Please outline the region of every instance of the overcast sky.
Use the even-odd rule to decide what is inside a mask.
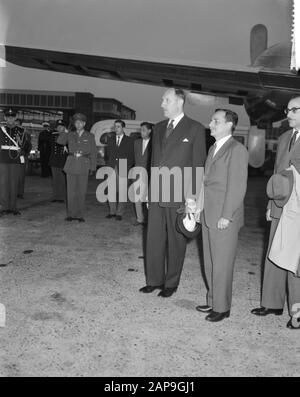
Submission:
[[[291,19],[291,0],[0,0],[0,41],[6,44],[91,54],[154,59],[180,60],[184,62],[224,63],[246,65],[250,63],[249,47],[250,29],[257,23],[264,23],[268,30],[268,46],[290,39]],[[97,96],[116,98],[137,111],[137,119],[156,121],[162,118],[160,106],[164,88],[139,85],[22,68],[9,64],[1,70],[1,88],[91,92]],[[222,101],[218,100],[208,105],[196,106],[187,105],[186,112],[206,124],[215,106],[223,105]],[[231,107],[238,111],[240,118],[240,124],[248,125],[248,119],[242,107]]]

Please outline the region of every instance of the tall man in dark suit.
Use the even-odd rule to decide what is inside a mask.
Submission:
[[[261,301],[261,307],[253,309],[252,313],[259,316],[265,316],[269,314],[282,315],[286,296],[288,291],[288,298],[289,312],[292,317],[292,308],[294,304],[300,305],[300,277],[282,268],[277,266],[268,258],[273,239],[283,210],[282,206],[277,206],[275,200],[269,200],[266,216],[267,221],[272,221],[271,226],[269,240],[269,244],[265,262]],[[280,173],[293,165],[300,175],[300,96],[290,99],[286,112],[289,124],[291,129],[280,136],[278,142],[274,173]],[[300,327],[294,327],[291,318],[286,325],[290,329],[300,329]]]
[[[167,119],[156,124],[154,128],[152,142],[151,181],[151,188],[149,194],[149,208],[146,253],[145,273],[146,277],[146,286],[139,290],[144,293],[149,293],[157,289],[162,289],[159,295],[163,297],[170,297],[177,289],[180,280],[186,249],[186,239],[176,228],[177,211],[184,203],[187,198],[194,198],[192,193],[197,194],[195,187],[197,181],[199,186],[202,182],[203,170],[206,156],[205,137],[205,130],[203,125],[198,122],[187,117],[183,112],[185,97],[183,90],[171,88],[164,93],[161,106]],[[157,181],[157,171],[171,170],[175,168],[179,171],[180,182],[170,179],[170,188],[164,189],[166,185]],[[154,190],[159,186],[159,199],[155,198]],[[196,167],[200,173],[196,182]]]
[[[125,135],[124,130],[126,125],[124,121],[119,119],[115,121],[114,125],[116,136],[110,137],[108,141],[107,150],[107,166],[111,167],[111,169],[115,171],[116,179],[110,177],[108,184],[116,182],[116,186],[117,196],[115,200],[109,201],[109,214],[105,217],[109,219],[115,217],[115,219],[121,221],[125,208],[125,202],[127,199],[127,191],[128,181],[127,177],[129,169],[134,165],[134,143],[133,139]],[[126,169],[121,168],[124,160],[127,164]],[[121,163],[120,160],[123,160]]]
[[[141,125],[141,139],[134,140],[134,147],[135,167],[140,167],[144,168],[147,174],[148,178],[150,174],[151,160],[151,137],[153,125],[148,122],[142,122]],[[136,226],[144,224],[146,219],[146,209],[145,202],[148,195],[148,183],[149,179],[145,180],[144,175],[145,174],[141,174],[139,178],[135,183],[137,183],[139,187],[138,192],[139,197],[136,197],[135,202],[136,216],[136,220],[134,224]]]
[[[225,109],[217,109],[213,115],[210,124],[211,134],[216,140],[215,144],[210,148],[205,166],[204,183],[204,206],[201,217],[203,241],[204,265],[208,288],[207,295],[207,305],[197,306],[198,311],[207,313],[206,320],[213,322],[218,322],[229,316],[231,306],[233,271],[238,239],[238,233],[244,221],[244,213],[243,202],[247,186],[248,154],[247,149],[232,137],[239,118],[235,112]]]

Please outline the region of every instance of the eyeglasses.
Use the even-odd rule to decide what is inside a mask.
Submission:
[[[290,111],[291,112],[294,114],[300,109],[300,107],[295,107],[291,108],[290,109],[288,108],[284,109],[284,113],[287,115]]]

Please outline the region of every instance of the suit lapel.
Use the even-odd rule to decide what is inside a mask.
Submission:
[[[218,151],[214,157],[212,159],[211,163],[212,163],[219,159],[232,143],[234,138],[230,137],[223,145]]]
[[[176,126],[169,137],[165,140],[165,132],[167,127],[167,123],[166,121],[165,129],[163,133],[162,146],[162,157],[161,161],[163,162],[169,155],[170,153],[174,152],[173,148],[175,148],[175,152],[178,147],[178,144],[181,139],[182,141],[182,134],[184,131],[188,131],[188,119],[185,115],[183,117]]]
[[[292,148],[291,149],[290,153],[293,154],[295,152],[297,152],[300,147],[300,137],[298,137],[298,138],[295,142]],[[292,136],[292,133],[289,138],[288,144],[288,148],[289,146],[290,140]]]
[[[205,174],[208,174],[209,172],[209,171],[212,161],[215,145],[212,145],[209,150],[208,153],[207,158],[205,164]]]

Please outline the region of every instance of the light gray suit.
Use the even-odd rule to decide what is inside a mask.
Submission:
[[[270,200],[268,206],[271,211],[272,222],[270,232],[269,241],[269,245],[265,261],[264,274],[262,292],[261,306],[272,309],[280,309],[284,307],[287,288],[287,284],[288,282],[289,300],[289,312],[291,312],[291,308],[294,303],[300,303],[300,278],[296,276],[292,273],[277,266],[268,259],[269,252],[279,221],[282,212],[282,208],[277,206],[273,200]],[[292,134],[292,130],[290,130],[281,135],[279,139],[274,169],[274,173],[279,173],[293,164],[300,174],[300,138],[298,138],[290,152],[289,149],[289,145]]]
[[[222,313],[230,310],[232,295],[232,286],[233,270],[238,239],[238,233],[244,222],[244,213],[243,202],[247,187],[248,153],[245,147],[231,137],[224,144],[213,158],[214,146],[210,148],[205,166],[204,183],[204,206],[202,214],[202,223],[203,245],[205,274],[208,287],[207,298],[207,304],[213,308],[213,311]],[[218,229],[217,225],[219,218],[224,218],[230,220],[229,226],[225,229]]]

